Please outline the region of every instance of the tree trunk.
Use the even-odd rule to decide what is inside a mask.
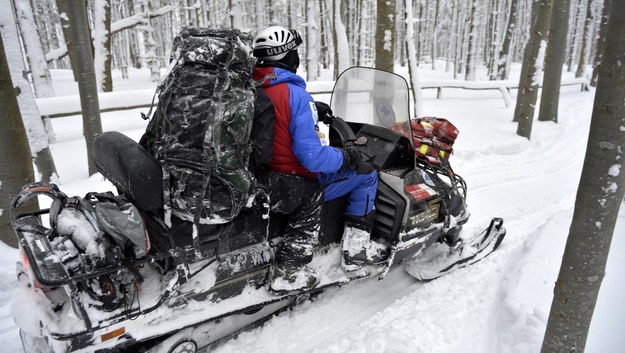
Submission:
[[[318,31],[316,15],[316,0],[306,0],[306,24],[307,22],[306,31],[306,59],[307,81],[313,81],[317,80],[319,75],[318,64],[318,53],[316,49],[318,45],[317,35]]]
[[[111,37],[110,33],[111,27],[111,11],[110,0],[94,0],[94,45],[95,49],[94,58],[94,63],[97,81],[97,85],[100,91],[107,92],[111,92],[113,88],[111,73]]]
[[[595,57],[593,65],[593,70],[590,85],[594,87],[597,83],[597,79],[601,62],[602,60],[602,56],[605,46],[605,38],[607,34],[606,29],[609,17],[612,0],[604,0],[601,21],[599,32],[599,37],[597,41],[597,45]]]
[[[102,133],[100,117],[96,78],[94,69],[92,45],[88,22],[86,5],[84,0],[72,1],[72,6],[68,6],[66,14],[69,20],[71,37],[70,44],[68,49],[76,53],[72,57],[77,59],[71,66],[79,73],[78,80],[79,92],[83,118],[83,133],[86,144],[88,159],[88,168],[89,176],[97,172],[93,158],[93,140]]]
[[[552,121],[557,123],[558,117],[559,98],[563,66],[565,59],[570,7],[570,0],[559,0],[554,2],[553,8],[551,13],[550,26],[548,38],[548,43],[545,55],[545,68],[544,72],[540,106],[538,120],[543,121]]]
[[[8,63],[12,81],[16,86],[13,95],[17,97],[18,103],[21,110],[22,126],[27,130],[27,136],[33,160],[37,169],[39,179],[43,181],[55,181],[57,177],[55,164],[49,149],[48,140],[46,129],[36,104],[34,95],[31,89],[30,83],[26,80],[25,67],[16,25],[12,11],[0,12],[0,31],[6,45],[4,50],[7,54]],[[10,0],[0,0],[0,7],[5,8],[11,8]]]
[[[392,72],[394,71],[395,36],[395,0],[377,0],[377,9],[376,40],[376,51],[375,66],[376,68]]]
[[[432,64],[432,70],[436,70],[437,48],[438,34],[438,30],[439,14],[440,0],[436,0],[435,3],[435,12],[433,21],[433,27],[432,44],[431,48]]]
[[[264,1],[260,0],[255,0],[255,8],[256,28],[257,32],[258,32],[262,31],[266,26],[265,25],[264,17],[265,18],[264,14],[265,12]]]
[[[16,16],[23,41],[22,41],[25,51],[32,78],[35,95],[40,98],[47,97],[53,97],[55,94],[50,74],[45,57],[41,40],[39,36],[30,1],[28,0],[17,1],[15,3]]]
[[[579,59],[577,69],[575,75],[576,78],[579,78],[583,76],[585,69],[587,52],[588,48],[588,44],[590,33],[590,28],[592,20],[592,0],[588,0],[586,12],[586,16],[583,30],[581,47],[580,48]]]
[[[15,93],[15,89],[12,83],[4,47],[2,36],[0,36],[0,105],[3,111],[2,115],[3,127],[0,131],[0,176],[0,240],[11,247],[17,247],[17,241],[10,223],[10,206],[13,199],[20,191],[22,186],[34,181],[33,171],[28,142]],[[35,199],[25,206],[25,210],[36,210],[38,207]]]
[[[416,50],[415,46],[414,23],[415,21],[413,13],[412,0],[405,0],[405,14],[406,32],[407,60],[409,68],[410,82],[413,93],[412,97],[413,99],[413,110],[414,118],[418,118],[422,116],[422,101],[421,88],[418,73],[418,66],[416,62]]]
[[[45,56],[47,60],[55,60],[67,55],[69,56],[74,79],[74,81],[78,82],[79,77],[80,73],[76,70],[78,69],[72,64],[79,60],[78,58],[74,57],[75,53],[74,51],[68,51],[69,46],[74,44],[70,43],[72,39],[72,34],[70,30],[70,25],[69,20],[67,16],[60,16],[61,25],[64,39],[65,43],[64,47],[59,48],[59,51],[54,51],[54,55],[50,55],[53,53],[49,53]],[[68,9],[71,4],[70,0],[56,0],[57,7],[60,14],[67,14],[69,10]]]
[[[622,164],[625,153],[625,81],[625,52],[622,48],[625,44],[625,1],[614,1],[610,10],[611,16],[608,26],[603,61],[601,65],[592,116],[589,138],[571,226],[556,286],[541,353],[584,353],[588,331],[603,277],[615,224],[625,193],[625,169]]]
[[[476,56],[477,34],[477,0],[471,0],[471,9],[469,19],[469,31],[468,44],[466,66],[465,76],[465,80],[475,80],[476,76]]]
[[[572,8],[574,9],[574,16],[572,20],[573,24],[571,36],[568,39],[568,43],[566,47],[569,48],[568,53],[568,58],[566,59],[567,71],[572,73],[573,60],[578,50],[578,24],[580,20],[582,3],[581,5],[581,0],[573,0]]]
[[[538,95],[539,85],[539,75],[542,67],[544,50],[546,43],[547,33],[551,14],[552,0],[540,0],[534,4],[532,27],[529,40],[526,46],[518,87],[519,87],[513,121],[518,122],[517,131],[518,135],[530,139],[533,119]]]
[[[338,75],[348,68],[350,64],[349,51],[349,45],[343,19],[343,15],[345,10],[343,0],[333,0],[333,27],[334,57],[334,79],[338,78]]]
[[[509,66],[511,61],[510,56],[510,48],[511,44],[516,28],[516,18],[518,6],[518,0],[511,0],[510,8],[506,32],[504,38],[500,51],[499,56],[497,67],[497,74],[496,76],[498,80],[504,80],[508,79],[509,75]]]

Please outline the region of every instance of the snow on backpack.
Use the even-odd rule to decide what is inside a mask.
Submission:
[[[163,188],[165,221],[171,225],[170,214],[197,225],[225,223],[231,221],[247,203],[252,180],[251,174],[247,167],[251,149],[249,139],[254,113],[255,86],[251,75],[256,60],[251,55],[251,36],[236,29],[228,30],[187,27],[175,38],[171,58],[171,70],[157,90],[159,102],[140,144],[158,160],[163,170]]]
[[[423,117],[411,121],[413,140],[417,157],[425,160],[429,163],[435,165],[440,165],[443,161],[447,162],[453,151],[453,145],[458,135],[459,131],[451,122],[444,118],[432,117]]]

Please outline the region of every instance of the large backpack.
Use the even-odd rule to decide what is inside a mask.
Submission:
[[[252,73],[255,61],[251,54],[251,36],[236,29],[225,30],[189,27],[182,30],[174,40],[171,61],[171,70],[157,90],[159,101],[146,133],[139,142],[162,164],[165,221],[171,225],[170,215],[198,224],[216,224],[230,222],[248,201],[252,177],[247,167],[251,150],[249,139],[254,113],[255,88]]]

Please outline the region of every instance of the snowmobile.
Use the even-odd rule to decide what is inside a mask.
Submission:
[[[99,169],[120,190],[120,196],[109,193],[90,193],[83,197],[68,197],[55,184],[37,183],[27,185],[13,201],[11,212],[12,225],[18,238],[21,257],[17,270],[20,286],[13,302],[13,311],[25,352],[157,352],[180,353],[196,352],[316,295],[328,288],[365,278],[384,278],[391,267],[401,265],[418,280],[427,281],[481,260],[500,245],[506,233],[502,219],[494,218],[480,234],[467,235],[460,232],[470,216],[465,204],[467,184],[451,168],[445,158],[436,162],[415,153],[409,109],[409,86],[401,76],[376,69],[356,67],[343,72],[335,84],[330,105],[335,115],[323,120],[329,125],[329,144],[335,146],[357,145],[364,150],[380,173],[372,238],[389,246],[390,255],[385,263],[365,266],[350,273],[341,270],[341,241],[347,197],[325,203],[322,215],[322,245],[315,254],[311,265],[321,276],[320,284],[310,290],[278,295],[268,292],[267,285],[273,262],[273,248],[284,226],[284,217],[271,213],[266,196],[258,191],[232,222],[196,228],[182,221],[168,228],[163,211],[161,169],[157,162],[134,141],[117,132],[107,132],[95,141],[95,159]],[[25,205],[39,195],[53,199],[50,208],[30,212]],[[429,249],[442,247],[447,250],[433,254]]]

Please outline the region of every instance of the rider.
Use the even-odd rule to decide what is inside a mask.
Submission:
[[[360,250],[353,246],[345,252],[344,261],[353,271],[354,261],[361,263],[368,259],[361,257],[373,257],[372,262],[381,261],[377,253],[373,254],[368,243],[377,185],[377,174],[370,161],[366,160],[357,148],[343,149],[323,145],[317,132],[318,113],[315,102],[307,92],[305,80],[296,74],[299,63],[297,48],[303,41],[297,31],[278,26],[272,26],[258,33],[254,40],[253,55],[258,59],[253,76],[259,85],[256,102],[255,119],[253,130],[257,129],[266,116],[274,116],[270,161],[255,173],[260,183],[266,186],[271,202],[271,211],[287,215],[288,221],[283,238],[276,251],[276,264],[269,289],[274,292],[281,293],[314,287],[318,282],[318,276],[308,265],[312,259],[314,246],[318,246],[322,203],[349,193],[345,236],[350,228],[355,235],[360,235]],[[361,233],[366,233],[364,241]]]

